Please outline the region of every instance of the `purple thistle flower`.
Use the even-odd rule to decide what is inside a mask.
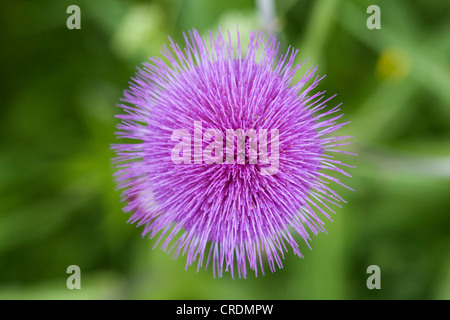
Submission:
[[[337,146],[349,144],[340,142],[347,137],[327,137],[346,123],[336,123],[342,115],[323,118],[340,111],[339,105],[327,111],[320,113],[332,97],[325,99],[324,92],[311,93],[322,78],[314,77],[317,67],[308,69],[299,82],[289,85],[299,67],[293,65],[297,51],[290,47],[284,55],[277,57],[279,45],[272,36],[265,43],[259,33],[251,33],[248,48],[242,56],[239,36],[234,48],[229,32],[227,41],[220,30],[215,37],[209,32],[210,44],[194,30],[184,35],[186,46],[183,50],[170,39],[171,49],[163,47],[162,54],[166,60],[159,58],[150,58],[151,63],[144,63],[125,92],[122,107],[125,113],[117,116],[122,120],[118,127],[117,138],[129,138],[135,142],[114,145],[118,170],[116,177],[127,205],[123,211],[132,212],[130,222],[144,225],[143,236],[158,237],[155,247],[160,243],[163,250],[174,251],[175,258],[181,253],[187,256],[186,268],[197,260],[198,269],[212,263],[213,273],[221,277],[224,271],[229,271],[233,277],[236,268],[239,277],[246,277],[248,267],[257,274],[259,267],[264,275],[264,264],[268,264],[271,271],[281,267],[288,244],[296,255],[303,257],[293,235],[298,233],[309,246],[309,231],[316,235],[325,231],[323,222],[314,210],[319,211],[329,219],[330,204],[338,206],[343,199],[327,185],[330,180],[343,185],[339,180],[324,173],[322,169],[332,170],[350,176],[339,167],[348,166],[335,159],[328,152],[348,152],[332,149]],[[268,166],[259,159],[256,163],[249,163],[251,138],[245,140],[246,163],[207,163],[196,153],[195,146],[205,148],[212,140],[203,137],[208,129],[216,129],[225,137],[227,129],[279,130],[278,170],[274,174],[262,175],[262,169]],[[192,145],[182,151],[189,161],[175,164],[172,157],[172,151],[179,141],[171,139],[173,131],[183,129],[194,137]],[[194,123],[201,121],[200,141],[194,129]],[[217,152],[223,145],[215,136],[220,148],[216,150],[215,156],[221,159],[223,154]],[[274,156],[276,147],[272,144],[268,154]],[[258,144],[263,141],[259,135]]]

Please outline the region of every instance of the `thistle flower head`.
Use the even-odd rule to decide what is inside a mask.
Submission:
[[[317,67],[309,69],[297,83],[291,84],[293,77],[301,66],[293,66],[297,50],[289,48],[285,54],[277,55],[279,46],[274,37],[264,41],[259,33],[251,33],[248,47],[242,53],[239,38],[234,45],[229,32],[225,37],[219,30],[217,36],[209,33],[209,42],[194,30],[185,35],[185,49],[170,40],[172,46],[162,48],[162,58],[152,58],[140,68],[124,95],[117,137],[132,139],[130,143],[116,144],[117,180],[127,204],[124,210],[133,213],[129,221],[143,227],[143,235],[150,235],[163,249],[187,256],[187,267],[195,262],[198,268],[212,264],[213,273],[222,276],[224,270],[245,278],[249,269],[264,272],[264,266],[268,265],[271,271],[282,267],[282,259],[290,247],[297,256],[302,256],[295,238],[301,237],[309,245],[310,235],[325,231],[320,215],[329,218],[330,207],[344,200],[328,186],[329,180],[341,184],[339,180],[326,174],[326,169],[346,174],[341,168],[344,164],[334,159],[331,152],[344,152],[335,149],[345,137],[329,137],[330,133],[345,125],[339,122],[339,105],[327,110],[324,92],[313,92],[321,79],[315,75]]]

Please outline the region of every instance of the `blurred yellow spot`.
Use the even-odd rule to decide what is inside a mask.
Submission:
[[[232,9],[234,10],[225,11],[219,18],[216,24],[209,27],[208,30],[216,31],[219,26],[227,40],[229,36],[224,34],[230,30],[231,40],[234,45],[237,43],[236,27],[239,26],[239,32],[241,48],[242,53],[245,52],[250,41],[250,30],[258,30],[258,16],[254,10],[244,10],[240,11]]]
[[[403,50],[399,48],[390,48],[383,51],[380,55],[377,62],[376,66],[375,73],[378,79],[382,81],[401,81],[405,79],[410,74],[411,66],[411,59],[408,53]]]
[[[122,21],[118,23],[117,29],[112,38],[112,49],[119,55],[127,59],[135,57],[142,57],[158,55],[162,44],[167,42],[167,38],[164,34],[165,25],[164,24],[164,13],[161,8],[154,4],[137,4],[129,7]]]

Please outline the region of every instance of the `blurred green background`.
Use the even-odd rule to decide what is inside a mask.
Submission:
[[[103,0],[89,1],[50,0],[46,1],[7,0],[2,2],[0,13],[1,64],[0,151],[0,299],[375,299],[450,299],[450,0],[429,1],[297,0],[275,1],[275,24],[269,25],[254,0],[212,1],[208,0],[136,1]],[[355,192],[335,187],[348,202],[326,225],[328,233],[313,238],[311,252],[304,243],[299,243],[305,260],[288,253],[282,270],[256,278],[250,273],[247,279],[213,278],[211,270],[196,272],[196,267],[184,271],[185,257],[174,259],[159,249],[151,250],[155,241],[141,238],[141,230],[127,223],[128,215],[121,211],[120,191],[115,191],[110,145],[115,142],[116,106],[137,66],[149,56],[159,55],[160,47],[168,42],[168,34],[182,45],[182,32],[195,27],[202,33],[218,28],[234,31],[237,24],[244,39],[251,28],[276,31],[284,49],[290,44],[299,49],[298,63],[310,56],[309,64],[319,64],[319,74],[328,74],[318,88],[331,94],[338,93],[335,103],[343,102],[344,121],[353,121],[339,132],[356,136],[345,150],[358,153],[358,157],[340,155],[340,160],[357,166],[343,182],[354,188]],[[366,26],[367,8],[372,3],[381,7],[381,30],[369,30]],[[66,9],[72,3],[81,7],[81,30],[68,30]],[[374,264],[381,267],[381,290],[366,289],[367,267]],[[74,264],[81,267],[81,290],[68,290],[66,268]]]

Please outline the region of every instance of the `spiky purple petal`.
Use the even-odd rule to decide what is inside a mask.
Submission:
[[[210,32],[209,43],[194,30],[185,36],[186,48],[182,49],[171,40],[171,50],[165,46],[161,52],[165,59],[151,58],[151,63],[144,63],[125,92],[122,107],[125,113],[117,116],[122,120],[118,126],[117,137],[132,139],[136,142],[113,145],[118,169],[116,176],[128,205],[123,210],[133,213],[129,222],[145,225],[143,235],[158,236],[155,246],[160,244],[163,249],[188,256],[186,267],[197,261],[198,268],[212,263],[214,275],[222,276],[223,271],[237,272],[239,277],[246,277],[248,267],[256,273],[267,263],[272,272],[281,267],[288,244],[296,255],[303,257],[292,233],[298,233],[309,246],[309,230],[314,234],[325,231],[323,222],[316,213],[315,208],[329,219],[330,205],[338,205],[343,199],[328,186],[328,180],[341,184],[339,180],[324,173],[323,168],[349,175],[339,167],[346,166],[325,152],[333,152],[345,137],[331,137],[327,135],[345,125],[336,121],[341,117],[339,106],[324,111],[331,98],[325,99],[324,92],[312,93],[322,78],[315,76],[317,67],[309,69],[297,83],[290,85],[292,78],[300,66],[293,66],[297,51],[291,48],[278,58],[278,44],[273,36],[265,43],[260,34],[252,32],[247,50],[242,56],[239,39],[234,49],[229,32],[227,41],[219,30],[215,38]],[[279,171],[274,175],[260,175],[261,164],[194,164],[174,164],[171,159],[171,151],[175,143],[170,138],[173,131],[181,128],[186,129],[194,136],[194,121],[203,122],[203,133],[208,129],[219,129],[225,138],[225,129],[279,129]]]

